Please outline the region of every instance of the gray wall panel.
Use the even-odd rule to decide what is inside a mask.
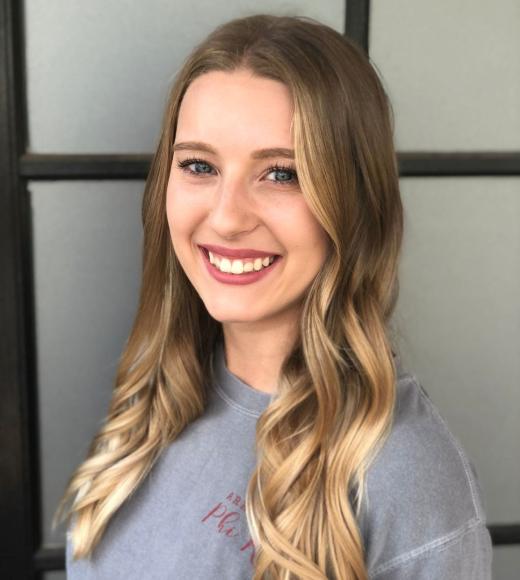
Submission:
[[[217,25],[234,17],[243,16],[260,11],[279,14],[298,14],[317,18],[342,32],[344,25],[345,2],[341,0],[323,0],[318,3],[307,0],[266,0],[260,7],[255,0],[232,2],[223,1],[173,2],[169,0],[149,0],[143,3],[121,0],[117,2],[69,0],[31,0],[26,4],[27,82],[30,147],[33,152],[97,152],[151,152],[155,146],[166,96],[173,77],[191,48]]]
[[[370,50],[372,58],[382,74],[390,93],[396,114],[396,137],[399,150],[520,150],[520,2],[516,0],[499,0],[495,2],[475,2],[471,0],[391,0],[371,0]]]
[[[493,580],[516,580],[520,574],[520,546],[502,546],[494,548],[493,557]]]
[[[520,178],[497,178],[409,179],[400,180],[407,219],[401,266],[401,291],[394,322],[397,329],[403,359],[415,373],[447,419],[454,434],[459,437],[477,468],[487,504],[488,519],[494,523],[520,522],[520,456],[517,443],[520,439],[520,400],[518,387],[520,379]]]
[[[64,540],[63,530],[50,531],[50,521],[68,478],[84,456],[91,439],[105,416],[119,357],[133,320],[139,289],[141,261],[141,237],[140,210],[143,182],[35,182],[30,184],[34,227],[33,240],[35,288],[40,432],[39,437],[42,475],[43,539],[46,544],[61,544]]]

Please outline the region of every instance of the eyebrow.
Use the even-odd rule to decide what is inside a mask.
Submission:
[[[294,149],[282,148],[276,147],[278,148],[267,148],[254,151],[250,156],[254,159],[263,159],[275,157],[281,157],[289,159],[294,159]],[[201,151],[215,155],[218,155],[217,151],[209,145],[203,142],[182,142],[174,144],[173,149],[174,151],[193,150]]]

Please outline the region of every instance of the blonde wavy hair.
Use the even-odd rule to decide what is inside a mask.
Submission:
[[[389,321],[398,297],[397,271],[403,231],[403,214],[393,140],[393,119],[390,104],[377,74],[362,50],[336,31],[312,19],[301,17],[257,15],[233,20],[219,27],[189,55],[173,84],[164,115],[162,131],[145,187],[142,210],[144,237],[142,283],[136,319],[120,360],[108,414],[91,444],[86,458],[71,476],[52,522],[55,528],[69,500],[73,500],[66,513],[68,523],[72,522],[73,559],[90,557],[102,537],[110,519],[144,480],[164,448],[205,411],[207,386],[212,377],[211,354],[222,333],[221,323],[211,318],[177,260],[171,244],[165,209],[165,197],[180,104],[189,84],[207,71],[231,71],[245,67],[258,76],[281,81],[289,88],[294,102],[293,136],[297,175],[308,206],[330,238],[331,252],[304,298],[298,339],[284,361],[279,378],[277,395],[256,423],[257,464],[247,487],[246,514],[256,551],[253,579],[367,579],[364,547],[357,520],[363,503],[366,471],[391,429],[395,398],[396,372]]]

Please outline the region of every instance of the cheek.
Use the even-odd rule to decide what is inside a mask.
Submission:
[[[285,207],[281,207],[278,211],[272,213],[270,222],[276,229],[278,237],[289,253],[294,252],[310,261],[314,264],[321,264],[326,256],[329,240],[328,236],[325,231],[310,210],[305,200],[302,197],[298,202],[289,204]]]
[[[328,247],[328,237],[320,224],[310,220],[304,231],[306,235],[304,240],[302,242],[303,253],[307,258],[306,262],[308,268],[316,274],[322,267],[326,260]]]
[[[167,186],[165,204],[166,208],[167,220],[171,231],[172,225],[174,221],[174,215],[176,214],[175,207],[177,200],[177,195],[172,184],[171,176]]]
[[[310,226],[312,233],[312,237],[314,241],[314,245],[319,255],[319,261],[324,262],[327,255],[330,243],[329,236],[319,223],[313,216],[312,226]]]
[[[166,203],[167,219],[172,247],[174,252],[181,264],[182,268],[186,271],[187,266],[187,262],[190,253],[189,248],[192,230],[192,220],[190,216],[190,212],[179,202],[179,196],[174,192],[170,190],[167,192]]]
[[[172,241],[176,242],[180,242],[184,237],[188,236],[193,229],[197,221],[197,213],[195,208],[186,202],[185,196],[182,196],[182,192],[177,189],[171,184],[169,184],[166,197],[166,205],[167,219],[169,226]]]

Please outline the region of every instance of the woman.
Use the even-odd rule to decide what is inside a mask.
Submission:
[[[144,249],[142,290],[135,324],[121,359],[108,417],[91,445],[87,458],[72,476],[56,516],[61,515],[66,500],[73,498],[67,545],[68,578],[313,579],[490,579],[491,545],[476,476],[469,461],[415,377],[403,369],[391,346],[389,322],[398,296],[397,272],[402,238],[403,219],[389,105],[379,79],[362,52],[336,31],[309,19],[258,15],[229,22],[216,30],[190,55],[172,88],[143,200]]]

